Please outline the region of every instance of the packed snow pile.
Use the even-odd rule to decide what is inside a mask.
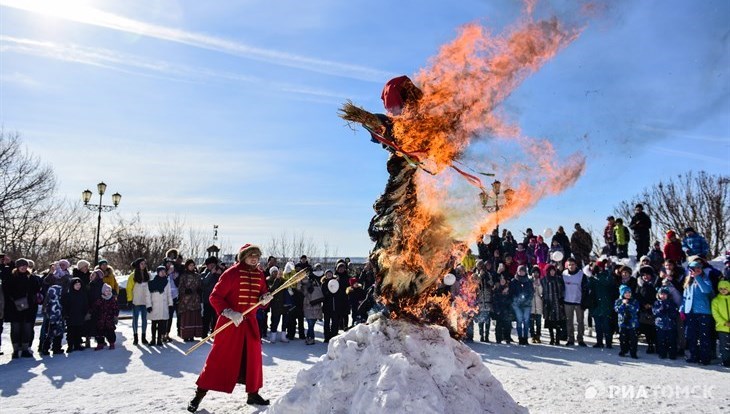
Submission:
[[[360,324],[330,341],[327,353],[312,367],[300,372],[292,389],[273,404],[268,410],[268,414],[301,412],[304,406],[307,413],[382,413],[387,412],[410,413],[522,413],[528,411],[517,404],[485,366],[480,356],[467,346],[451,338],[445,327],[417,325],[397,320],[377,319],[368,324]]]

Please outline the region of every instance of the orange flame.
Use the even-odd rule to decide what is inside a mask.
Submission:
[[[383,282],[386,304],[397,296],[386,293],[412,293],[398,298],[400,309],[417,319],[435,307],[440,315],[456,316],[455,320],[447,321],[447,325],[460,336],[466,327],[466,315],[473,313],[478,283],[470,277],[463,278],[459,294],[450,300],[435,296],[437,283],[455,262],[463,257],[468,245],[455,240],[466,236],[470,242],[476,234],[484,234],[498,222],[519,215],[548,194],[557,194],[573,184],[583,172],[585,162],[582,156],[576,154],[567,161],[558,162],[556,153],[550,142],[522,136],[518,127],[502,120],[494,110],[527,76],[538,69],[578,36],[578,31],[565,29],[556,19],[537,22],[524,21],[504,36],[494,36],[483,27],[473,24],[462,27],[456,40],[443,46],[427,67],[417,74],[416,81],[424,93],[418,104],[405,107],[401,115],[394,117],[393,135],[405,151],[423,153],[430,168],[439,174],[434,177],[419,172],[416,178],[417,203],[415,207],[402,213],[406,216],[397,241],[379,256],[381,268],[388,270]],[[530,157],[532,164],[491,164],[499,170],[500,179],[515,191],[510,201],[495,214],[485,215],[479,204],[478,191],[472,187],[473,196],[464,200],[450,192],[457,188],[446,169],[462,157],[472,143],[487,133],[515,144],[524,155]],[[532,13],[536,0],[526,2],[526,13]]]

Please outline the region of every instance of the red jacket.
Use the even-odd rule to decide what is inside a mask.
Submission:
[[[682,246],[680,240],[675,240],[673,241],[667,241],[663,248],[664,258],[673,260],[676,264],[680,264],[684,261],[685,255],[684,251],[682,250]]]
[[[217,335],[196,385],[204,389],[231,393],[239,379],[243,379],[248,393],[257,392],[263,385],[263,377],[261,339],[255,309],[245,316],[243,321],[238,327],[231,325]],[[219,316],[227,307],[239,312],[244,312],[259,301],[260,296],[267,292],[264,273],[256,268],[239,263],[227,270],[221,275],[210,296],[210,303]],[[216,329],[230,320],[222,315],[218,318]],[[243,354],[246,358],[246,372],[241,374],[240,370]]]

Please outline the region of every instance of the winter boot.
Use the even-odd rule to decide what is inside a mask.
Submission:
[[[94,349],[96,351],[102,350],[104,347],[104,343],[101,342],[100,341]]]
[[[196,391],[194,398],[190,401],[187,407],[187,410],[192,413],[196,412],[198,408],[200,403],[207,393],[207,390],[199,388],[197,388]]]
[[[20,356],[24,358],[31,358],[33,357],[32,353],[29,348],[29,344],[27,343],[22,343],[21,347],[21,351]]]
[[[86,340],[85,344],[85,348],[91,348],[91,337],[87,337]]]
[[[161,331],[158,331],[157,344],[157,346],[163,346],[163,335]]]
[[[646,353],[648,354],[652,354],[655,353],[655,346],[653,344],[649,344],[651,345],[648,345]]]
[[[146,336],[146,332],[143,332],[142,337],[142,344],[147,345],[149,345],[149,341],[148,343]]]
[[[20,357],[20,344],[16,343],[12,343],[13,351],[11,359],[16,359]]]
[[[289,338],[288,337],[285,333],[286,332],[280,332],[279,340],[284,343],[286,343],[290,342]]]
[[[270,401],[262,397],[257,393],[248,393],[248,395],[247,404],[252,405],[265,405],[265,406],[270,404]]]
[[[138,335],[139,334],[135,333],[133,335],[133,345],[138,345]]]
[[[268,341],[273,344],[274,343],[276,343],[277,332],[269,332],[268,337]]]
[[[109,346],[109,350],[113,350],[115,349],[115,345],[114,343],[110,343]]]

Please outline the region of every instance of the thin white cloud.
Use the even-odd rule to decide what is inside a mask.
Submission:
[[[38,90],[43,89],[42,83],[31,77],[27,75],[16,72],[15,73],[7,74],[4,73],[0,74],[0,82],[4,83],[8,83],[15,84],[22,86],[29,89]]]
[[[726,136],[725,137],[719,136],[708,135],[700,134],[690,134],[681,129],[677,129],[661,127],[658,127],[650,125],[639,125],[637,128],[641,130],[679,137],[695,140],[714,142],[722,142],[726,143],[730,141],[730,137]]]
[[[727,158],[715,157],[710,155],[697,153],[683,150],[673,149],[658,146],[649,147],[651,150],[658,153],[676,156],[708,162],[712,162],[726,165],[730,167],[730,160]]]
[[[393,76],[393,74],[382,70],[351,64],[314,58],[270,49],[260,48],[218,37],[139,21],[78,4],[63,4],[54,0],[37,1],[27,0],[0,0],[0,5],[56,18],[120,31],[173,42],[264,62],[330,75],[367,81],[378,82]]]
[[[198,82],[210,80],[222,80],[253,85],[266,85],[268,90],[278,90],[285,93],[315,97],[320,102],[330,103],[335,100],[339,101],[346,99],[349,95],[321,89],[266,80],[258,77],[196,67],[138,56],[104,48],[88,47],[75,44],[66,44],[0,35],[0,52],[19,53],[68,62],[87,65],[134,75],[160,78],[168,80],[186,82]]]

